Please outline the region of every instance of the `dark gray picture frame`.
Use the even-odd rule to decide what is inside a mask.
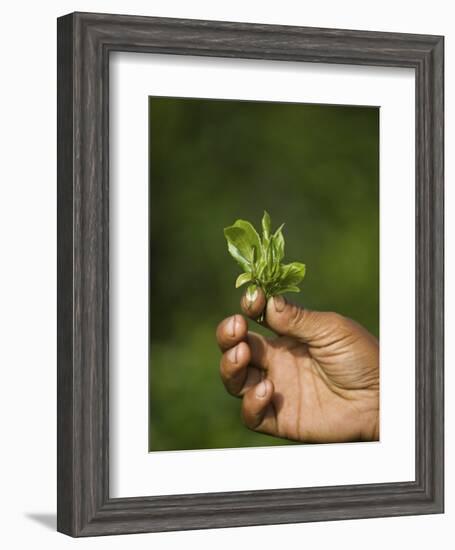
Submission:
[[[443,512],[443,99],[443,37],[435,36],[311,28],[82,13],[74,13],[58,19],[58,530],[72,536],[83,536],[254,525],[435,513]],[[303,62],[315,62],[414,68],[416,85],[416,394],[415,481],[360,485],[127,498],[109,497],[109,208],[109,123],[108,118],[109,84],[109,52],[126,51]]]

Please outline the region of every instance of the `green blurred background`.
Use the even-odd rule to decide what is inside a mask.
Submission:
[[[240,217],[259,227],[264,208],[271,214],[273,228],[285,221],[286,261],[300,261],[308,265],[302,293],[291,295],[292,299],[310,308],[336,311],[357,320],[378,337],[379,327],[379,108],[237,101],[163,98],[151,97],[149,101],[150,150],[150,367],[149,450],[166,450],[216,448],[291,444],[285,440],[255,433],[245,428],[240,420],[240,401],[226,393],[219,377],[220,354],[215,341],[215,328],[223,318],[239,311],[240,290],[233,287],[240,270],[228,253],[222,229]],[[267,334],[266,330],[254,325],[254,330]]]

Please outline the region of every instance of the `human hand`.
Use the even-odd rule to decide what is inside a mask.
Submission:
[[[244,294],[241,303],[242,310],[248,317],[256,319],[265,307],[263,324],[278,335],[273,339],[249,331],[246,319],[238,314],[223,320],[217,328],[217,341],[223,353],[220,365],[221,378],[228,392],[242,399],[242,416],[247,427],[258,432],[307,443],[325,443],[357,441],[374,441],[379,439],[379,345],[377,339],[355,321],[335,313],[310,311],[289,303],[281,296],[270,298],[266,305],[263,292],[259,290],[251,303]]]

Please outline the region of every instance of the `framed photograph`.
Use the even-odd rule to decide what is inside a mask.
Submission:
[[[58,530],[71,537],[438,513],[443,513],[443,36],[420,35],[84,13],[73,13],[58,19]]]

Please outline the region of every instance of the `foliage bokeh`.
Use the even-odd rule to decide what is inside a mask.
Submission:
[[[240,401],[226,393],[219,377],[219,354],[214,335],[219,320],[238,311],[241,292],[233,287],[240,270],[227,251],[222,229],[240,218],[247,219],[258,227],[264,208],[270,212],[274,228],[285,221],[285,261],[301,261],[307,265],[307,273],[301,294],[291,295],[291,299],[311,309],[336,311],[355,319],[379,337],[379,109],[371,107],[337,106],[235,101],[163,98],[151,97],[149,101],[150,145],[150,285],[149,450],[199,449],[290,444],[284,440],[254,433],[244,427],[240,418]],[[267,330],[254,326],[253,330],[267,334]]]

